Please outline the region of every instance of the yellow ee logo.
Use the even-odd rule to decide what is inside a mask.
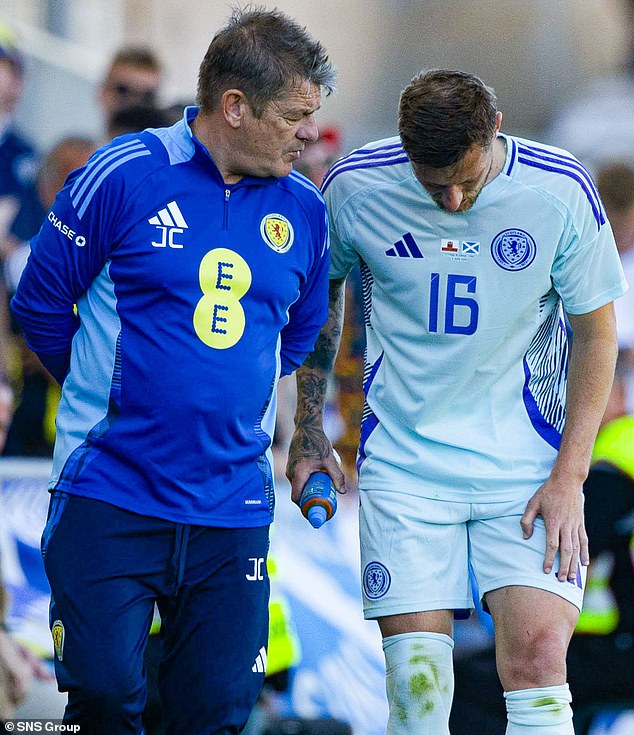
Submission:
[[[245,327],[245,314],[240,301],[250,288],[252,280],[252,274],[246,261],[237,253],[225,248],[217,248],[204,255],[199,268],[199,281],[203,295],[196,307],[193,317],[193,323],[196,333],[203,343],[214,349],[226,349],[235,345],[243,335]]]

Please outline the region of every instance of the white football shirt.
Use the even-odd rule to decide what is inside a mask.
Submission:
[[[387,490],[460,501],[497,502],[519,493],[529,495],[549,476],[564,426],[568,344],[563,309],[572,314],[589,313],[622,295],[627,289],[613,237],[593,181],[578,161],[564,150],[505,135],[507,154],[502,172],[483,189],[470,211],[449,214],[439,208],[415,177],[398,137],[382,140],[349,154],[333,166],[323,185],[331,220],[331,278],[343,278],[359,260],[363,279],[367,344],[364,388],[366,399],[359,452],[360,484],[363,489]]]

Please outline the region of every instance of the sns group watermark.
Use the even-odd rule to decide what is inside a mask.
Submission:
[[[67,724],[57,720],[19,720],[15,719],[5,721],[0,723],[0,733],[81,733],[81,726],[77,724]]]

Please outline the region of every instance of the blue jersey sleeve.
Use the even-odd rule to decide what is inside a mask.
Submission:
[[[318,335],[328,316],[328,272],[330,264],[330,255],[326,217],[324,229],[320,234],[321,243],[316,244],[316,248],[321,248],[301,290],[299,298],[293,303],[289,310],[289,320],[281,334],[281,375],[290,374],[299,367],[313,348]]]
[[[31,253],[12,302],[11,307],[25,335],[27,345],[37,354],[56,379],[63,380],[68,364],[72,340],[79,324],[75,310],[75,304],[107,262],[109,253],[113,245],[112,232],[122,200],[116,177],[111,177],[100,186],[95,187],[95,170],[99,165],[99,157],[97,153],[86,166],[71,174],[64,188],[60,191],[39,232],[31,242]]]

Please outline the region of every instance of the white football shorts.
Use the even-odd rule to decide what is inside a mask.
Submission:
[[[453,609],[457,617],[466,617],[474,605],[469,568],[471,566],[481,596],[492,590],[511,585],[527,586],[553,592],[581,609],[586,568],[579,564],[576,580],[561,582],[557,579],[558,556],[550,574],[543,573],[546,538],[544,523],[539,516],[535,521],[533,535],[527,541],[523,538],[520,521],[529,498],[507,502],[475,504],[429,499],[396,492],[365,490],[360,492],[360,544],[364,616],[369,619],[390,615],[421,611]]]

